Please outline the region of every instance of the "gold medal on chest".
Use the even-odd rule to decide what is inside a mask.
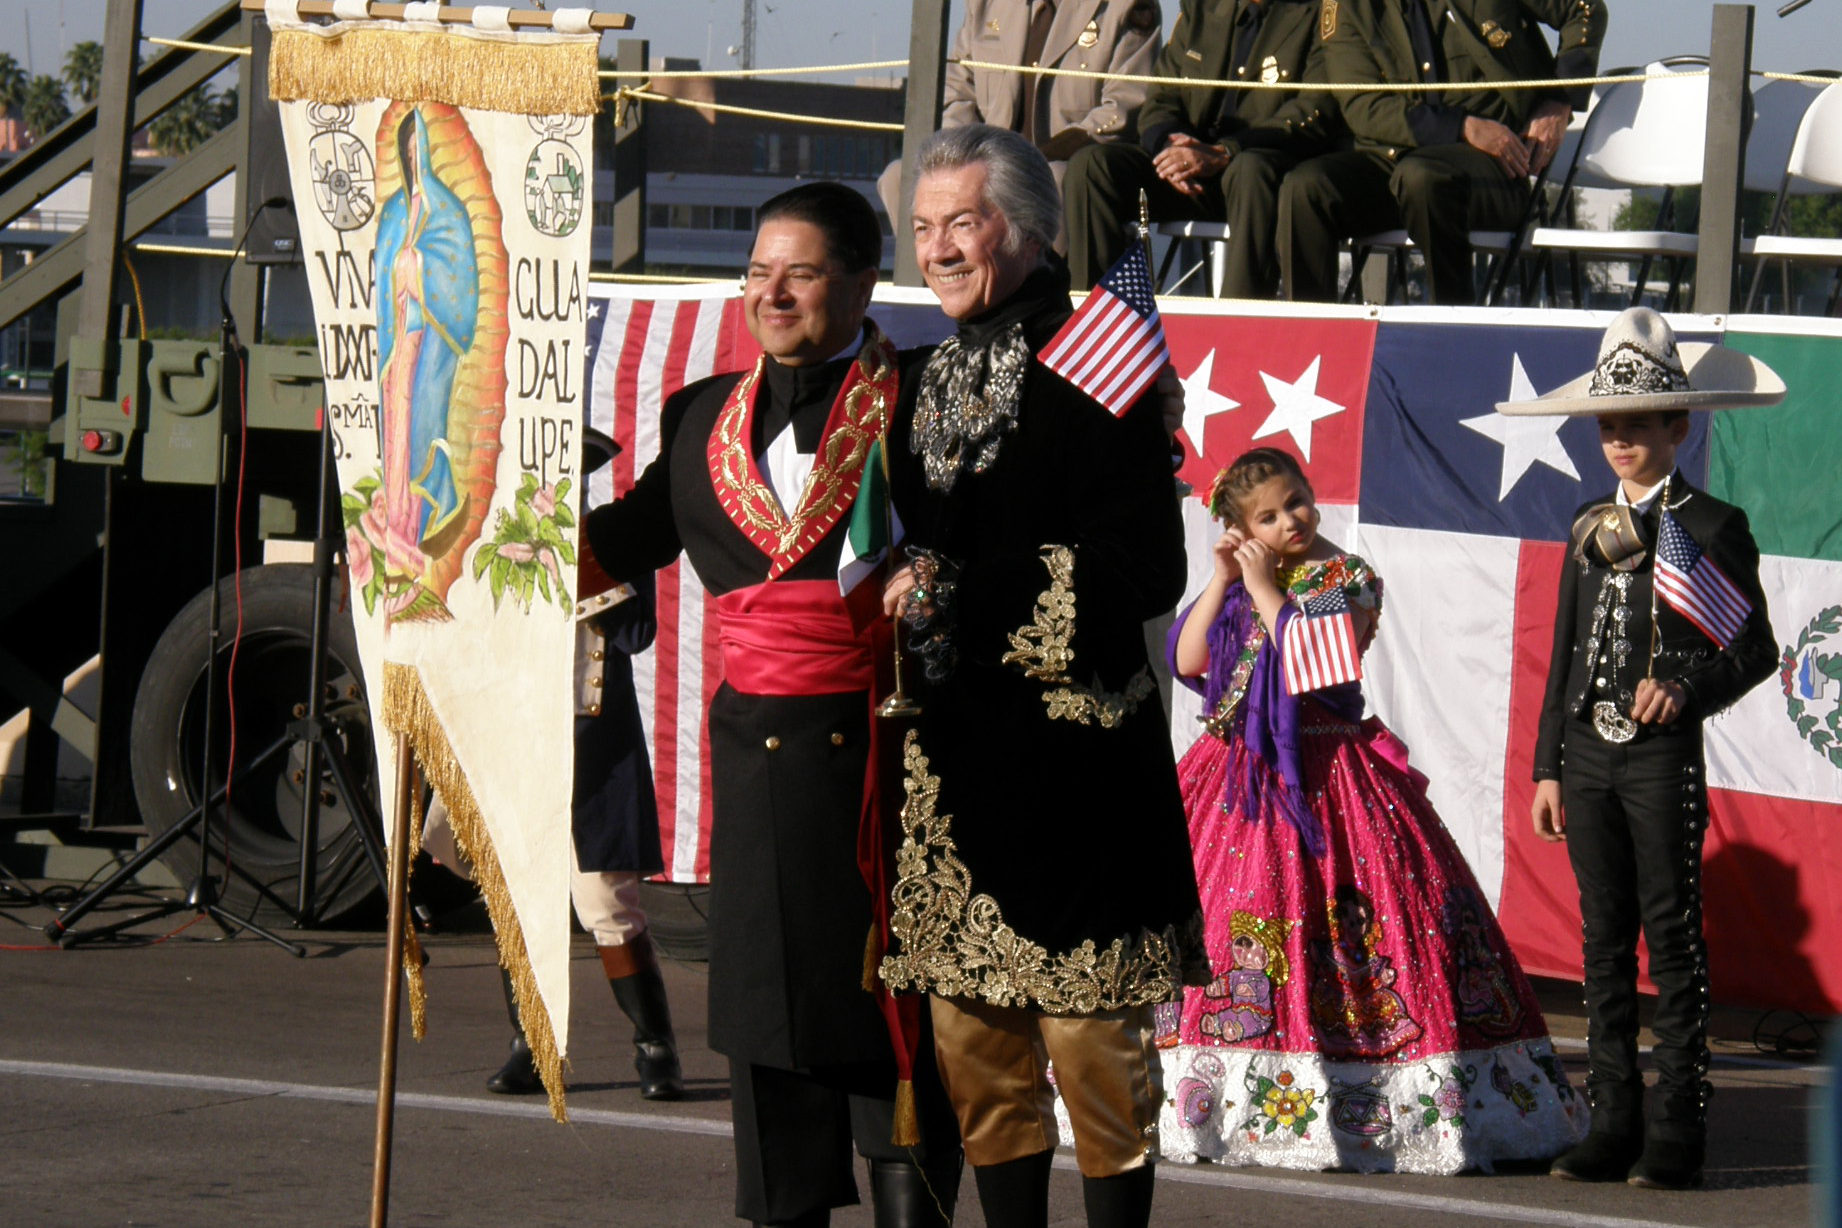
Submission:
[[[1326,40],[1334,36],[1338,25],[1338,0],[1322,0],[1320,11],[1319,28],[1320,39]]]
[[[1485,21],[1480,29],[1487,43],[1494,49],[1500,50],[1511,41],[1511,33],[1493,21]]]
[[[1099,29],[1096,21],[1090,21],[1077,38],[1078,45],[1083,48],[1090,48],[1096,45],[1099,39]]]
[[[1264,83],[1277,83],[1280,78],[1280,72],[1276,56],[1268,55],[1263,60],[1260,67],[1260,80]]]

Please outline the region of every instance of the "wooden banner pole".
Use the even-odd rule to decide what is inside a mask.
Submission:
[[[540,10],[515,10],[508,13],[508,24],[513,28],[547,29],[552,26],[552,13]],[[590,28],[595,31],[624,30],[633,28],[634,20],[631,14],[597,12],[590,17]],[[443,5],[436,14],[437,21],[453,24],[473,24],[473,8],[464,6]],[[367,16],[373,19],[400,20],[404,18],[405,3],[374,2],[369,5]],[[299,0],[297,11],[301,17],[336,16],[333,0]],[[265,0],[240,0],[243,11],[266,12]]]
[[[370,1228],[382,1228],[386,1225],[393,1136],[393,1121],[398,1040],[402,992],[404,943],[407,915],[408,842],[414,777],[413,756],[407,732],[396,737],[397,778],[395,815],[390,850],[386,977],[374,1161],[374,1176]]]

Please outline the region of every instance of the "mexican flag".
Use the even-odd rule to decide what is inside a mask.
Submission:
[[[866,459],[864,477],[854,501],[848,524],[848,537],[839,559],[839,585],[847,606],[860,624],[866,624],[881,613],[882,580],[887,575],[891,541],[899,542],[903,535],[901,522],[888,498],[888,479],[883,440],[873,443]]]

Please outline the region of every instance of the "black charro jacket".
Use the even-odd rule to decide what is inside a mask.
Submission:
[[[1669,484],[1669,510],[1681,526],[1752,604],[1752,611],[1733,641],[1723,650],[1684,616],[1663,602],[1656,602],[1656,678],[1680,682],[1687,693],[1687,708],[1670,726],[1641,726],[1637,740],[1686,732],[1735,702],[1772,672],[1779,659],[1758,574],[1759,554],[1744,511],[1695,488],[1678,475]],[[1561,779],[1567,738],[1596,736],[1590,725],[1590,708],[1603,694],[1595,683],[1609,672],[1592,633],[1595,607],[1612,573],[1608,568],[1569,557],[1564,565],[1559,589],[1553,646],[1533,767],[1535,780]],[[1629,691],[1645,671],[1645,648],[1651,641],[1652,557],[1647,557],[1633,575],[1628,599],[1634,615],[1628,636],[1634,647],[1628,677],[1618,681]],[[1642,519],[1647,541],[1655,542],[1661,500]],[[1612,498],[1611,494],[1580,506],[1574,517]]]

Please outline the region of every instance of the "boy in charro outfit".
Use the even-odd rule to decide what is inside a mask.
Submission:
[[[1701,722],[1732,704],[1772,672],[1777,656],[1758,577],[1758,552],[1743,511],[1692,487],[1675,468],[1676,450],[1688,434],[1689,411],[1773,404],[1784,397],[1784,385],[1765,364],[1724,346],[1678,342],[1662,316],[1642,308],[1625,311],[1606,331],[1595,370],[1539,399],[1497,405],[1499,413],[1595,415],[1617,488],[1576,513],[1570,559],[1562,572],[1553,649],[1534,764],[1533,824],[1541,839],[1566,842],[1582,900],[1591,1118],[1589,1136],[1551,1166],[1555,1177],[1673,1189],[1699,1184],[1704,1155],[1709,987],[1699,893],[1703,833],[1708,822]],[[1638,1019],[1636,939],[1641,925],[1658,999],[1653,1023],[1657,1086],[1646,1131],[1637,1048]]]

